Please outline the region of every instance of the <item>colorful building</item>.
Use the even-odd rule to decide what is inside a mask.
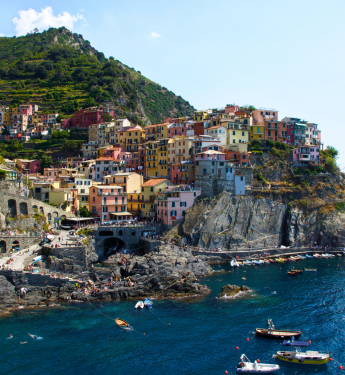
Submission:
[[[169,226],[175,226],[179,222],[184,220],[185,216],[187,210],[193,206],[196,198],[201,195],[201,189],[193,190],[189,185],[183,185],[178,187],[174,186],[168,186],[163,193],[156,195],[157,217],[157,221]]]
[[[320,164],[319,150],[319,146],[315,146],[305,145],[306,146],[301,146],[292,150],[293,160],[295,164],[303,165],[307,165],[311,164],[318,165]]]
[[[90,197],[89,199],[90,211],[94,217],[99,218],[101,222],[112,220],[118,221],[130,219],[132,215],[127,210],[127,194],[123,190],[123,186],[111,185],[98,185],[90,188]]]

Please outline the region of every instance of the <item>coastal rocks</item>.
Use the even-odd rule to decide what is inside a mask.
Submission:
[[[5,276],[1,275],[0,276],[0,297],[11,295],[12,296],[15,291],[15,289],[14,285],[7,280]]]
[[[214,248],[235,249],[265,247],[275,247],[281,245],[283,234],[283,227],[286,209],[285,205],[269,199],[256,199],[252,197],[245,197],[235,196],[227,192],[222,192],[219,197],[206,206],[202,204],[202,213],[199,206],[188,210],[183,227],[184,234],[192,245],[204,248]]]
[[[246,292],[250,291],[250,288],[244,285],[242,286],[232,285],[228,284],[224,286],[223,286],[221,291],[222,292],[217,295],[217,298],[226,298],[233,297],[239,293],[242,292]]]

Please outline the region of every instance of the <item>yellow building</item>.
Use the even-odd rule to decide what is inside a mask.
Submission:
[[[141,188],[131,193],[127,193],[127,207],[128,211],[134,215],[140,215],[141,211],[141,202],[142,204],[141,197]]]
[[[194,120],[196,121],[200,121],[207,120],[212,112],[212,110],[204,110],[202,111],[195,111],[194,116]]]
[[[151,178],[168,178],[168,163],[167,159],[168,153],[168,139],[163,139],[159,141],[152,141],[146,143],[146,177]]]
[[[254,125],[250,126],[250,140],[254,140],[255,139],[260,140],[264,140],[264,131],[265,129],[264,124],[257,124],[259,125]]]
[[[145,132],[145,139],[146,141],[159,140],[166,138],[167,138],[168,131],[167,129],[169,124],[167,123],[161,123],[163,124],[158,124],[146,126],[144,130]]]
[[[144,143],[145,141],[145,131],[139,125],[135,125],[137,126],[132,127],[127,130],[123,130],[119,132],[119,136],[118,137],[120,146],[124,148],[125,150],[130,152],[134,152],[138,151],[139,147],[139,145]]]
[[[237,144],[246,143],[249,141],[249,133],[247,125],[243,125],[229,122],[228,124],[227,133],[227,142],[225,142],[229,145]]]
[[[58,175],[61,176],[73,176],[78,174],[78,168],[58,168]]]
[[[193,137],[190,137],[178,136],[174,138],[170,138],[168,141],[168,160],[167,160],[169,164],[181,163],[182,161],[186,161],[191,159],[192,155],[193,139]]]
[[[115,185],[123,187],[123,191],[129,193],[127,194],[132,193],[136,191],[140,191],[143,183],[143,176],[138,174],[139,173],[131,172],[120,172],[113,175],[108,175],[103,177],[103,184],[106,185]]]
[[[86,160],[88,161],[83,161],[78,163],[78,174],[81,174],[85,176],[83,177],[90,178],[92,177],[92,171],[91,173],[92,167],[94,167],[96,163],[96,161],[94,160]]]
[[[155,194],[164,192],[166,187],[174,185],[172,182],[167,179],[159,179],[155,178],[157,179],[152,179],[144,183],[141,188],[141,206],[140,208],[142,217],[148,217],[155,218],[156,213]]]
[[[4,112],[4,124],[6,127],[10,125],[10,124],[13,120],[13,115],[16,115],[18,112],[18,108],[6,108]]]
[[[67,212],[75,213],[79,210],[79,206],[78,193],[77,189],[59,188],[58,189],[54,189],[49,192],[49,203],[54,205],[58,205],[59,207],[63,209]]]
[[[66,176],[61,178],[60,184],[60,188],[65,188],[70,189],[77,190],[79,203],[79,208],[83,206],[84,207],[86,207],[89,211],[89,189],[97,183],[95,182],[90,179],[80,175],[78,176],[68,177]]]

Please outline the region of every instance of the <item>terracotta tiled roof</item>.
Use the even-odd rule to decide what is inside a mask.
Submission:
[[[169,180],[166,179],[152,179],[148,181],[141,185],[144,187],[150,186],[154,186],[162,182],[167,181]]]

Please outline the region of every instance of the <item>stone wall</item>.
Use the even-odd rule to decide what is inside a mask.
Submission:
[[[0,236],[0,257],[7,256],[10,254],[12,247],[13,244],[19,244],[20,250],[26,249],[40,242],[40,236],[16,235],[18,236]]]
[[[70,261],[74,264],[79,266],[83,268],[87,268],[87,260],[86,247],[84,246],[69,246],[67,247],[53,248],[49,251],[50,255],[62,260],[64,259],[68,259]]]

